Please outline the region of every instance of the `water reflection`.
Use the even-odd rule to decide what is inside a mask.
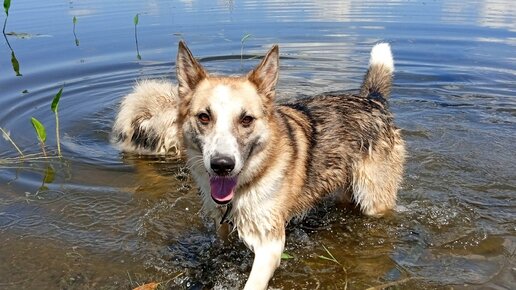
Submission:
[[[50,164],[48,164],[44,172],[44,177],[43,175],[42,183],[38,190],[38,192],[48,190],[47,184],[54,182],[55,178],[55,171],[52,165]]]

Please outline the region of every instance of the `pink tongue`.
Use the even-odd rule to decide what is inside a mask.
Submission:
[[[229,202],[233,198],[234,192],[237,182],[237,178],[235,177],[228,178],[224,177],[211,177],[210,179],[211,195],[214,200],[219,203],[223,204]]]

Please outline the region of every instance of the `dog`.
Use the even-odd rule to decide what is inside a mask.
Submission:
[[[395,207],[397,191],[401,183],[406,152],[400,130],[394,124],[393,117],[388,108],[388,98],[391,90],[394,66],[390,45],[386,43],[376,44],[371,51],[369,66],[360,89],[356,94],[329,94],[300,99],[295,102],[279,104],[275,101],[279,70],[279,47],[274,45],[255,69],[242,76],[221,76],[209,74],[194,57],[184,42],[180,40],[176,62],[177,86],[165,81],[143,81],[136,85],[134,91],[123,99],[113,127],[113,141],[125,151],[166,154],[172,152],[186,156],[188,166],[202,196],[203,211],[218,224],[226,220],[230,221],[240,238],[255,254],[252,268],[244,289],[265,289],[279,264],[285,243],[285,225],[294,217],[301,216],[314,207],[324,196],[335,195],[340,201],[353,203],[366,215],[379,217]],[[222,235],[227,234],[229,225],[225,222],[217,228]]]

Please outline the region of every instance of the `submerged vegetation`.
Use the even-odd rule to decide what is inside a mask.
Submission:
[[[333,263],[337,264],[341,267],[344,272],[345,276],[345,280],[344,289],[346,290],[348,286],[348,274],[346,269],[334,256],[328,249],[326,246],[322,245],[322,246],[328,255],[329,256],[321,255],[317,256],[321,259],[333,262]]]

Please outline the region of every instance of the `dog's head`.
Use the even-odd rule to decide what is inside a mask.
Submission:
[[[179,117],[183,129],[185,145],[190,155],[190,162],[200,162],[201,156],[204,168],[210,176],[211,196],[218,203],[223,204],[229,202],[233,197],[238,181],[246,178],[251,170],[256,170],[260,165],[260,153],[270,138],[269,118],[272,118],[279,63],[279,50],[277,45],[273,46],[258,66],[245,76],[233,77],[210,76],[201,65],[192,55],[185,43],[181,41],[178,48],[177,63],[178,94],[180,98]]]

